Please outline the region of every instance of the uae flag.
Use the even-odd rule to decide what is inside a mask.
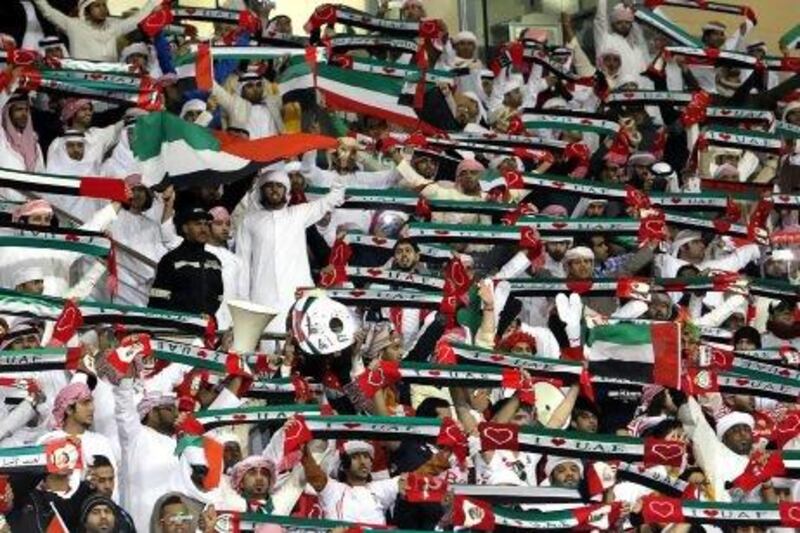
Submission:
[[[680,356],[681,349],[680,336],[680,326],[673,322],[645,324],[622,323],[598,326],[589,330],[585,351],[589,364],[589,372],[598,376],[623,378],[675,388],[680,388],[681,365]]]
[[[260,168],[276,161],[300,155],[308,151],[331,149],[337,146],[336,140],[325,136],[301,133],[275,136],[252,140],[244,139],[189,123],[168,112],[154,112],[137,119],[132,146],[134,154],[142,163],[143,182],[149,186],[159,184],[174,185],[178,190],[192,186],[225,184],[250,175]]]

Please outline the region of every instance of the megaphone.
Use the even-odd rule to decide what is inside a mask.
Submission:
[[[232,300],[227,302],[233,322],[233,341],[232,350],[238,353],[254,351],[258,344],[263,331],[267,326],[278,314],[274,309],[247,301],[239,300]]]

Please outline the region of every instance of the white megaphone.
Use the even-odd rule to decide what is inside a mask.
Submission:
[[[270,322],[277,316],[278,312],[268,307],[242,300],[233,300],[227,302],[233,322],[233,341],[232,350],[238,353],[253,352],[257,347],[263,331]]]

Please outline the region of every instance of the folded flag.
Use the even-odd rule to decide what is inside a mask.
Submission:
[[[680,327],[676,322],[643,324],[622,323],[598,326],[589,330],[586,346],[586,356],[589,362],[589,370],[593,375],[611,377],[622,377],[647,383],[654,383],[674,388],[680,388],[681,366],[681,350]]]
[[[0,168],[0,186],[4,187],[19,188],[38,193],[50,193],[78,197],[97,198],[123,202],[129,198],[125,183],[122,179],[97,177],[56,175],[22,171],[4,168]]]
[[[337,147],[337,140],[321,135],[299,133],[249,140],[245,140],[217,131],[213,131],[185,121],[174,115],[164,112],[155,112],[137,119],[132,149],[135,155],[142,163],[143,182],[150,186],[160,183],[173,185],[179,189],[191,186],[225,184],[252,174],[259,168],[275,161],[299,155],[312,150],[323,150]]]

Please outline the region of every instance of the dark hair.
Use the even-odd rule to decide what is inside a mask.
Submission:
[[[159,511],[159,517],[163,517],[164,511],[165,508],[170,505],[183,505],[184,503],[180,496],[176,494],[168,497],[162,502]]]
[[[675,430],[683,427],[681,422],[679,420],[672,418],[668,418],[661,421],[657,424],[643,431],[641,436],[642,438],[649,437],[653,437],[663,439],[671,432]]]
[[[102,467],[114,467],[110,461],[106,456],[102,455],[93,455],[91,468]]]
[[[597,405],[592,402],[583,396],[579,396],[576,401],[573,408],[573,414],[577,411],[584,411],[589,412],[593,414],[598,418],[600,417],[600,413]]]
[[[691,264],[681,266],[676,273],[676,277],[680,278],[688,271],[694,271],[693,276],[699,275],[700,271],[696,266]]]
[[[761,334],[754,328],[750,326],[744,326],[738,329],[737,329],[733,336],[733,344],[735,345],[739,340],[746,339],[751,341],[755,345],[757,349],[761,349],[762,345],[761,338]]]
[[[419,253],[420,249],[418,244],[412,240],[404,237],[397,240],[393,248],[394,253],[398,247],[403,244],[408,244],[413,248],[416,253]]]
[[[439,408],[449,408],[450,404],[448,401],[440,398],[432,397],[427,397],[418,406],[416,410],[416,416],[423,418],[437,418],[436,410]]]
[[[646,413],[649,416],[657,416],[662,414],[666,406],[668,391],[669,390],[665,389],[656,394],[652,399],[647,408]]]

